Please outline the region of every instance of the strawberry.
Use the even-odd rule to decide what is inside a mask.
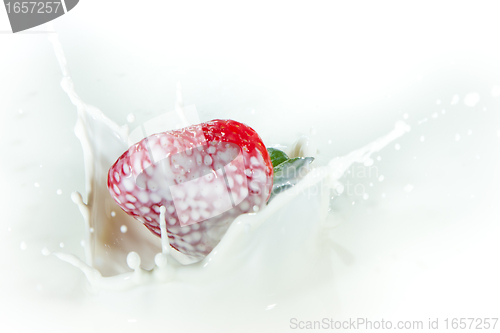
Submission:
[[[160,236],[160,206],[166,206],[166,227],[171,247],[182,253],[199,260],[208,254],[219,242],[233,220],[240,214],[257,211],[265,206],[270,196],[273,183],[273,167],[269,154],[260,137],[253,129],[246,125],[232,120],[213,120],[202,124],[151,135],[130,147],[113,165],[108,172],[108,190],[118,205],[127,213],[142,223],[155,235]]]

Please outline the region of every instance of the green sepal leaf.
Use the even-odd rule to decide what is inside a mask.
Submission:
[[[300,175],[300,170],[314,161],[314,157],[298,157],[296,158],[289,159],[281,163],[274,168],[274,175],[273,179],[275,180],[289,179],[293,179],[300,178],[301,174]]]
[[[274,168],[285,161],[289,159],[289,157],[282,151],[278,149],[272,148],[267,148],[268,151],[270,155],[271,162]]]
[[[273,165],[274,176],[273,177],[273,187],[269,202],[278,194],[295,185],[308,171],[308,166],[314,161],[314,157],[300,157],[289,159],[285,153],[275,148],[267,148],[271,156],[271,161]],[[273,161],[273,155],[275,158]]]

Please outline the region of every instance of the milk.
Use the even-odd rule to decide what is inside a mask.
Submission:
[[[138,250],[127,253],[122,246],[111,247],[112,236],[104,233],[112,227],[106,225],[112,212],[121,211],[109,195],[106,188],[107,171],[113,158],[117,158],[125,150],[128,139],[128,127],[115,124],[96,108],[88,105],[78,96],[67,69],[65,57],[56,34],[50,37],[63,74],[62,87],[78,110],[78,117],[75,133],[83,146],[87,186],[87,203],[83,202],[81,194],[77,192],[72,194],[73,201],[78,205],[85,224],[85,262],[73,255],[57,252],[54,255],[82,270],[92,287],[116,290],[123,290],[150,283],[168,283],[168,276],[182,283],[205,284],[215,281],[229,280],[252,276],[251,283],[255,283],[263,289],[284,290],[295,287],[295,282],[304,283],[311,274],[323,274],[315,269],[325,249],[321,236],[328,225],[330,204],[333,191],[339,187],[339,180],[354,162],[369,165],[374,162],[370,157],[411,129],[404,121],[398,121],[393,131],[360,149],[354,151],[345,156],[332,159],[327,165],[315,168],[296,186],[280,195],[261,211],[242,215],[235,220],[217,247],[200,262],[188,266],[179,265],[178,261],[182,262],[182,255],[168,245],[165,226],[165,207],[162,207],[160,218],[162,231],[161,248],[154,256],[154,268],[147,264],[141,267],[142,258],[151,260],[153,256],[145,250],[153,251],[158,243],[133,230],[126,232],[130,237],[123,244]],[[315,153],[314,145],[309,137],[303,136],[288,150],[291,156],[309,156]],[[178,85],[176,110],[185,126],[189,124],[182,111],[182,96]],[[120,224],[137,225],[130,217],[120,214]],[[289,285],[285,277],[294,275],[298,279]],[[283,278],[268,286],[270,276]],[[119,265],[125,255],[128,268]]]

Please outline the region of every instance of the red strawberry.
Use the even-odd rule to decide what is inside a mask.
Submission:
[[[161,206],[166,206],[166,224],[170,245],[182,253],[200,259],[207,255],[219,242],[231,223],[238,215],[255,211],[265,206],[272,189],[273,169],[268,152],[258,134],[251,128],[244,124],[231,120],[213,120],[202,124],[152,135],[131,146],[115,163],[110,169],[108,175],[108,189],[113,198],[123,210],[141,222],[153,233],[160,237],[159,215]]]

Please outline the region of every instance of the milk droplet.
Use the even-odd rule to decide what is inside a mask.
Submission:
[[[493,86],[491,90],[491,94],[493,97],[497,97],[500,96],[500,86],[496,85],[494,86]]]
[[[432,115],[432,118],[437,118],[438,117],[438,113],[436,112],[435,111]]]
[[[253,211],[256,212],[258,212],[260,208],[258,207],[260,206],[254,205],[253,207]]]
[[[128,229],[126,225],[122,225],[120,228],[120,230],[122,233],[126,233]]]
[[[382,198],[386,198],[386,194],[384,193],[381,194]]]
[[[470,128],[467,133],[467,135],[471,136],[470,135],[472,134],[472,130]]]
[[[459,141],[460,139],[460,134],[457,133],[455,136],[455,141]]]
[[[400,144],[395,144],[395,148],[396,150],[400,150],[401,147]]]
[[[111,211],[111,216],[114,217],[116,216],[116,212],[115,211]]]
[[[36,182],[35,181],[34,186],[38,188],[40,186],[38,182]]]
[[[275,308],[277,304],[271,304],[267,306],[266,309],[267,310],[271,310]]]
[[[81,247],[85,247],[85,242],[86,241],[82,240],[80,242]]]
[[[377,160],[380,161],[381,161],[381,156],[377,156]]]
[[[363,199],[365,200],[369,199],[369,195],[366,193],[363,194]]]
[[[135,120],[135,115],[133,113],[129,113],[127,116],[127,120],[129,123],[133,123]]]
[[[444,110],[443,108],[441,111],[442,114],[445,114],[446,112],[445,108]]]
[[[405,113],[403,116],[404,119],[408,119],[409,116],[408,113]]]
[[[41,250],[42,255],[47,256],[51,254],[51,252],[47,249],[49,248],[45,247]]]
[[[59,188],[56,192],[57,195],[61,195],[62,194],[62,190],[60,189]]]
[[[408,184],[404,187],[404,191],[408,193],[412,191],[414,187],[412,184]]]
[[[27,249],[27,245],[26,242],[22,241],[20,244],[20,246],[21,250],[25,250]]]
[[[157,267],[158,266],[160,268],[164,268],[167,266],[168,262],[167,255],[162,253],[157,253],[155,256],[154,260]]]
[[[60,242],[59,246],[60,248],[64,248],[65,244],[62,242]]]
[[[339,185],[338,183],[335,187],[335,192],[339,195],[343,193],[345,188],[344,185],[339,183]]]
[[[93,233],[94,232],[94,228],[90,227],[92,228],[89,228],[90,233]]]
[[[425,141],[425,137],[423,135],[420,137],[420,141],[423,142]]]
[[[18,112],[20,113],[18,114],[22,114],[25,112],[21,109],[20,108]]]
[[[373,185],[372,181],[371,183],[370,181],[369,186],[372,187]]]
[[[468,93],[464,98],[464,103],[466,106],[473,107],[480,101],[480,95],[476,92],[471,92],[473,93]]]
[[[160,208],[160,232],[162,248],[162,253],[166,255],[166,254],[170,252],[170,249],[168,236],[166,226],[166,219],[165,215],[167,210],[165,206],[163,204]],[[182,215],[180,217],[182,220]]]
[[[332,140],[328,140],[328,144],[331,144],[332,142]]]
[[[453,105],[456,105],[459,101],[460,99],[458,94],[455,94],[452,98],[451,103],[449,104]]]
[[[138,253],[133,251],[127,255],[127,260],[126,258],[127,264],[131,269],[135,269],[134,270],[139,268],[141,263],[141,259]]]
[[[380,175],[378,178],[378,181],[381,182],[385,179],[384,175]]]
[[[441,104],[441,100],[439,99],[437,99],[436,102],[437,105],[440,105]]]

